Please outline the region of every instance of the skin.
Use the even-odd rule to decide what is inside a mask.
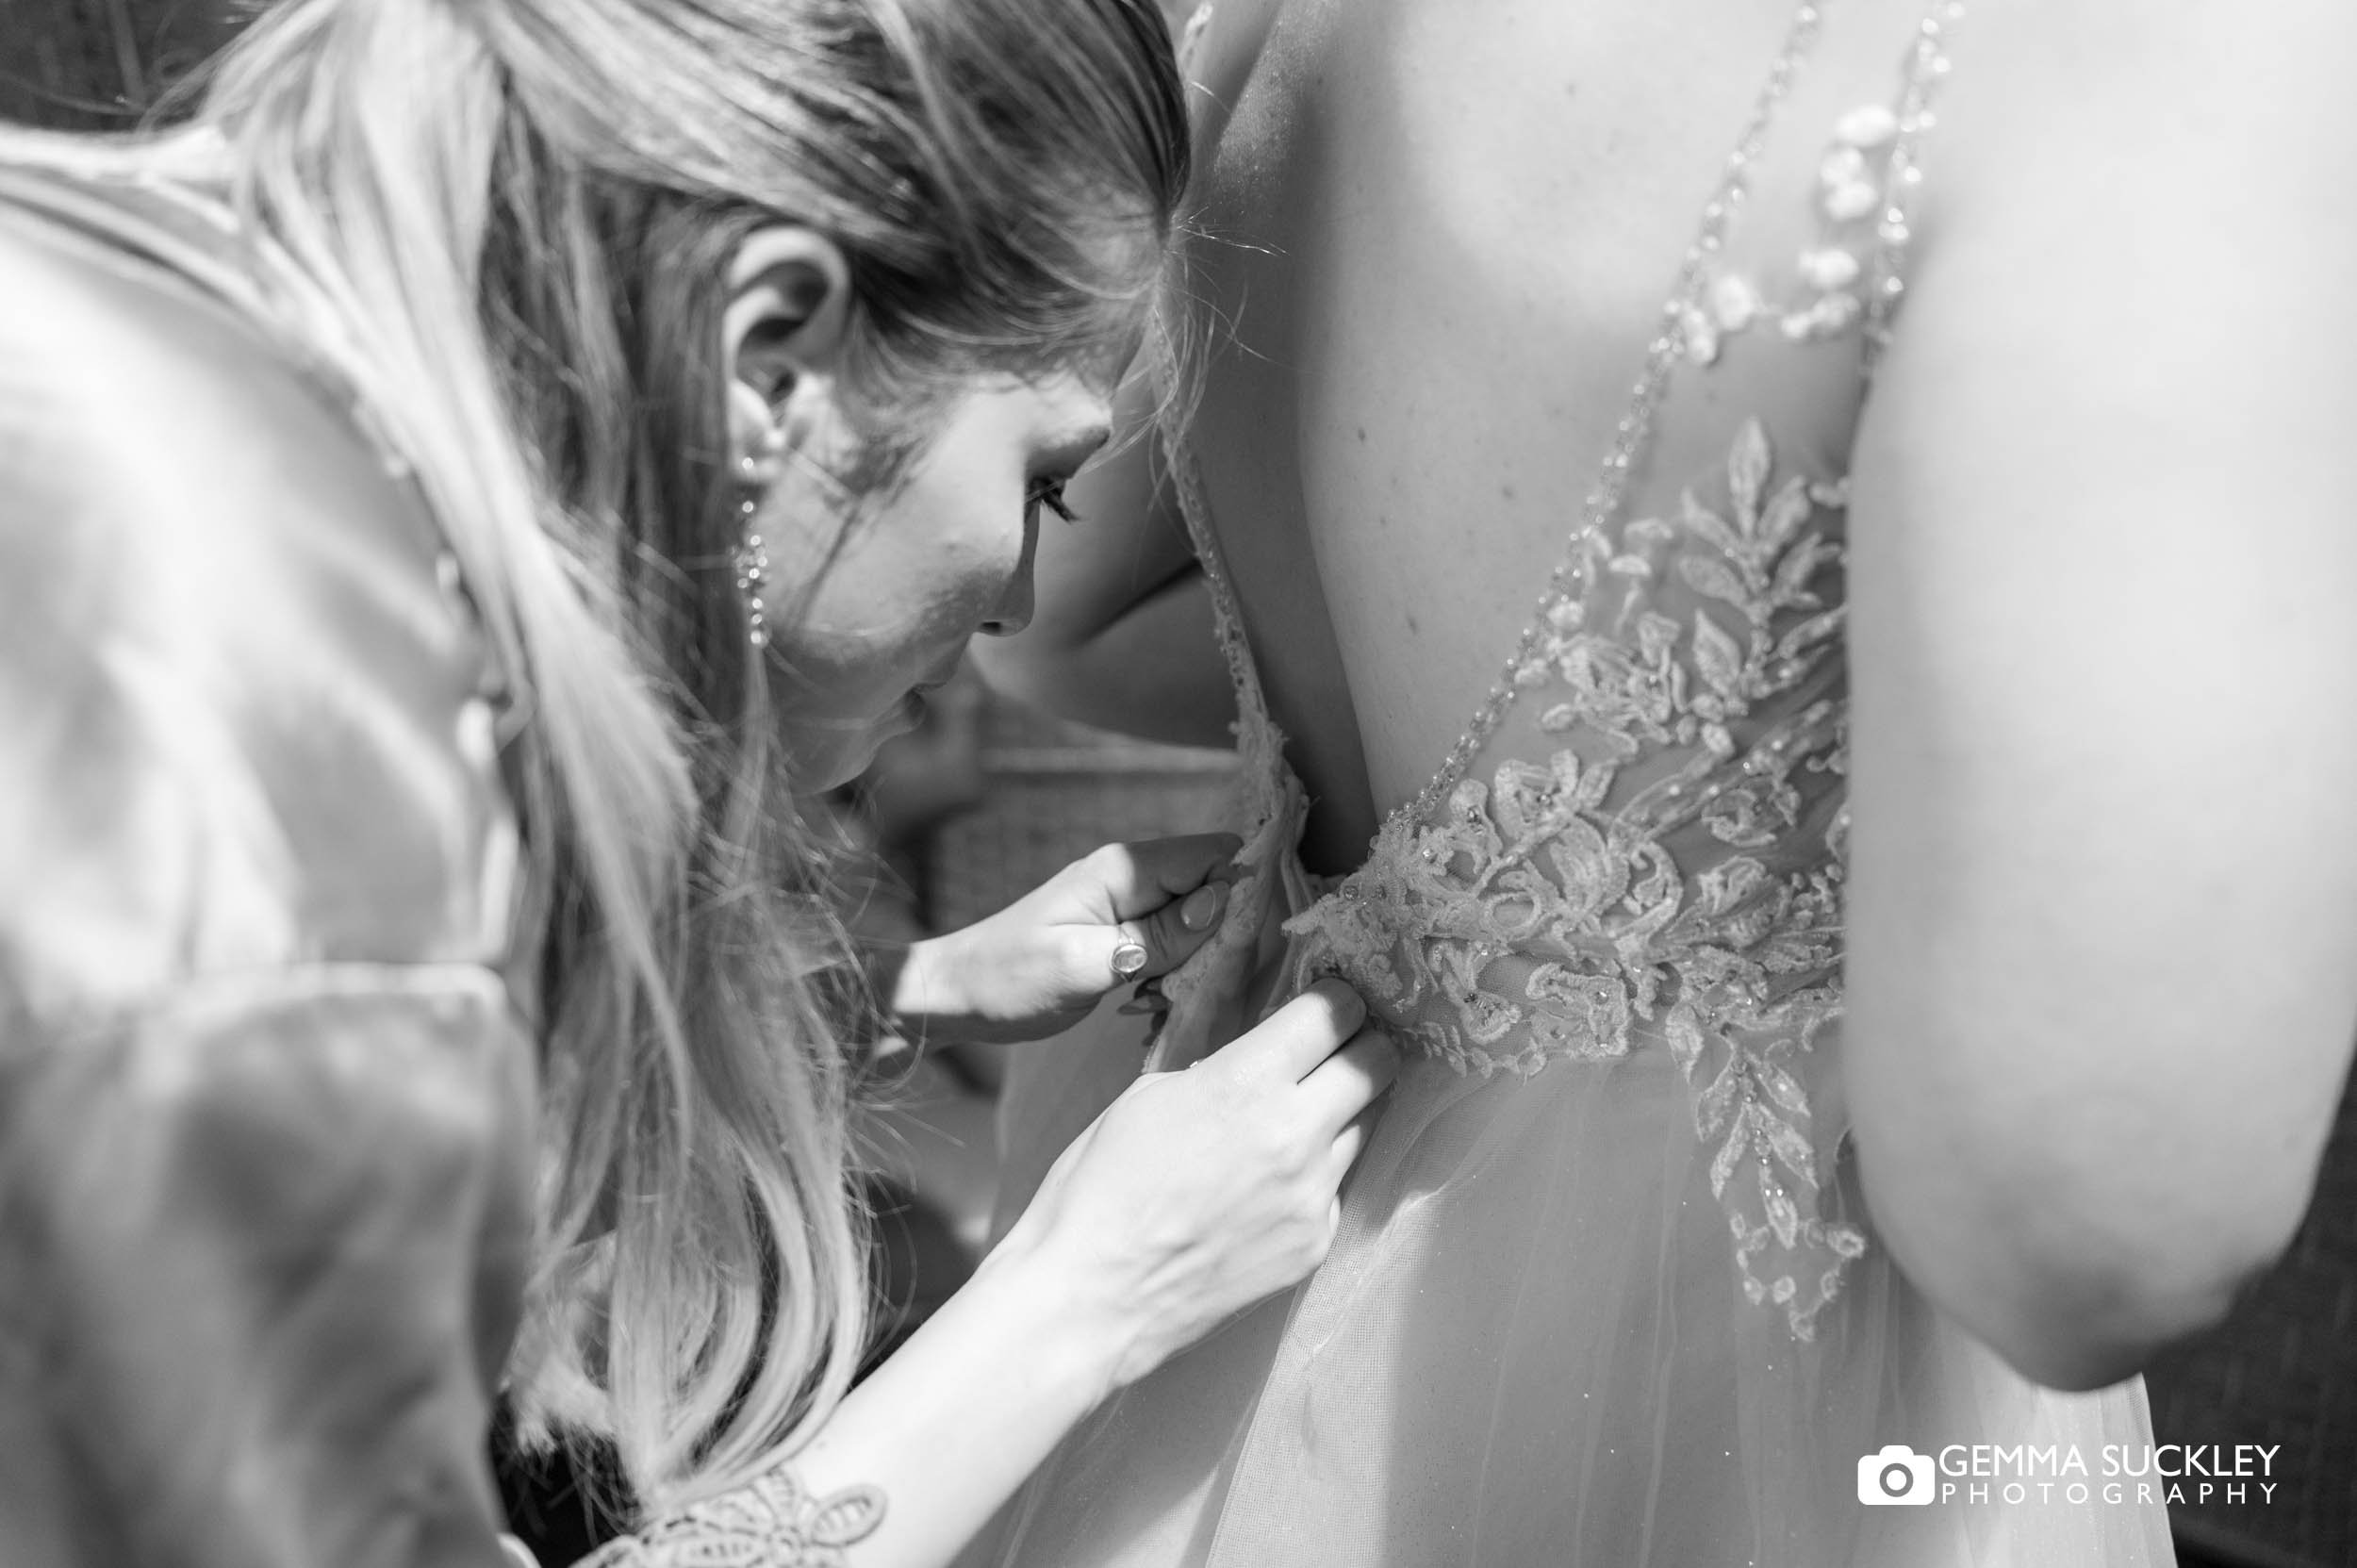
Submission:
[[[2213,1323],[2288,1243],[2309,1200],[2357,1019],[2357,844],[2345,800],[2357,751],[2357,462],[2352,462],[2357,216],[2316,194],[2357,183],[2357,119],[2341,78],[2357,39],[2348,8],[2306,0],[2271,8],[2264,26],[2218,3],[2144,8],[2018,4],[1975,8],[1943,119],[1953,146],[1909,314],[1858,435],[1852,572],[1854,686],[1852,1085],[1867,1193],[1896,1258],[1924,1288],[2036,1378],[2070,1388],[2114,1381],[2172,1338]],[[2251,256],[2265,255],[2265,283],[2240,283]]]
[[[984,388],[962,396],[902,485],[848,517],[820,470],[791,464],[755,520],[771,545],[772,688],[805,782],[815,787],[843,782],[862,770],[883,741],[915,727],[926,694],[949,682],[970,639],[1017,632],[1030,622],[1040,514],[1049,498],[1108,437],[1110,414],[1106,393],[1064,371],[1037,381]]]
[[[1399,1056],[1346,985],[1327,982],[1189,1072],[1142,1078],[1063,1154],[1034,1202],[967,1284],[849,1395],[792,1467],[813,1494],[876,1486],[891,1500],[880,1528],[856,1548],[864,1568],[928,1568],[946,1563],[1076,1422],[1099,1401],[1250,1303],[1298,1280],[1323,1258],[1339,1219],[1338,1185],[1364,1144],[1367,1108],[1395,1075]],[[823,473],[850,426],[839,380],[849,275],[831,241],[783,224],[749,239],[732,272],[727,333],[732,456],[767,487],[755,520],[770,546],[773,690],[804,783],[816,786],[851,776],[912,719],[923,687],[947,681],[968,639],[1028,622],[1041,510],[1106,438],[1116,362],[967,389],[900,485],[854,506]],[[1210,934],[1225,894],[1211,876],[1237,848],[1232,837],[1205,835],[1098,850],[989,921],[914,948],[894,996],[906,1022],[984,1037],[1044,1034],[1093,1006],[1108,987],[1112,949],[1132,936],[1148,948],[1147,975],[1164,973]]]
[[[855,1484],[880,1485],[896,1503],[880,1531],[854,1553],[862,1568],[922,1568],[947,1563],[1065,1433],[1101,1400],[1212,1329],[1236,1310],[1302,1278],[1323,1259],[1340,1220],[1336,1189],[1365,1141],[1364,1109],[1396,1074],[1397,1051],[1384,1037],[1358,1032],[1364,1009],[1348,989],[1329,980],[1286,1006],[1262,1025],[1188,1071],[1143,1077],[1061,1156],[1027,1212],[966,1285],[850,1395],[793,1466],[800,1481],[819,1494]]]
[[[1038,563],[1034,621],[1023,635],[975,644],[969,656],[994,685],[1084,723],[1175,744],[1220,748],[1231,744],[1236,703],[1228,670],[1215,647],[1215,615],[1171,487],[1144,439],[1076,478],[1068,500],[1088,525]],[[1114,417],[1123,431],[1150,429],[1156,414],[1156,391],[1149,377],[1135,376],[1117,394]]]
[[[798,784],[816,791],[856,777],[885,740],[915,728],[927,694],[950,681],[969,640],[1015,634],[1030,622],[1041,512],[1059,506],[1063,487],[1111,437],[1113,384],[1129,355],[964,388],[902,476],[882,494],[852,496],[838,478],[858,441],[841,374],[849,306],[848,269],[832,243],[804,228],[783,224],[750,239],[732,275],[733,303],[723,321],[730,358],[732,459],[753,463],[761,499],[749,525],[764,538],[768,559],[769,674],[777,714],[791,738]]]
[[[2357,761],[2357,209],[2318,193],[2357,189],[2357,107],[2339,81],[2357,38],[2346,6],[2294,0],[2258,25],[2221,0],[2122,9],[2085,0],[1973,0],[1941,99],[1905,311],[1851,451],[1852,831],[1845,1084],[1877,1234],[1922,1292],[2034,1378],[2070,1389],[2109,1383],[2217,1318],[2291,1236],[2308,1201],[2357,1016],[2357,846],[2345,796]],[[1225,1],[1197,75],[1210,167],[1201,296],[1241,345],[1212,355],[1195,438],[1274,711],[1318,806],[1304,854],[1319,869],[1354,867],[1380,813],[1413,791],[1459,730],[1607,445],[1673,259],[1707,182],[1793,9],[1782,0],[1669,0],[1534,8],[1507,0]],[[1219,668],[1127,630],[1200,596],[1164,504],[1107,516],[1046,572],[1034,633],[989,652],[993,679],[1061,700],[1116,681],[1199,691]],[[1825,84],[1884,83],[1923,5],[1880,0],[1834,10],[1787,118],[1824,124],[1853,100],[1808,97]],[[1160,668],[1106,669],[1123,646]],[[1103,486],[1151,497],[1150,475]]]
[[[850,302],[849,269],[833,242],[803,226],[781,224],[750,236],[733,264],[724,322],[733,472],[751,479],[757,508],[747,523],[766,543],[768,683],[798,785],[816,791],[856,778],[885,741],[916,726],[928,693],[948,683],[974,638],[1011,635],[1030,623],[1043,511],[1063,511],[1063,489],[1110,438],[1113,390],[1135,343],[1024,379],[1004,376],[960,389],[913,460],[882,491],[855,495],[839,477],[857,453],[856,415],[841,378]],[[1047,1035],[1085,1015],[1108,988],[1115,949],[1134,940],[1148,951],[1134,978],[1154,979],[1179,964],[1209,935],[1226,894],[1216,876],[1236,846],[1222,834],[1109,847],[1071,867],[1001,914],[896,954],[887,994],[898,1022],[917,1039],[1002,1041]]]

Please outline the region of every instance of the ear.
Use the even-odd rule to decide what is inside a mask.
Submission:
[[[731,470],[740,477],[764,485],[774,480],[779,460],[832,402],[850,318],[849,268],[838,247],[829,239],[800,224],[775,224],[753,232],[739,246],[728,274],[729,301],[722,319],[723,360],[729,371],[728,409]]]

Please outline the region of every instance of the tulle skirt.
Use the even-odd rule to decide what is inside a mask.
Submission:
[[[1807,1342],[1738,1289],[1725,1209],[1712,1196],[1683,1080],[1666,1048],[1648,1045],[1611,1064],[1558,1062],[1532,1077],[1461,1075],[1434,1059],[1411,1059],[1346,1190],[1343,1227],[1326,1265],[1303,1287],[1253,1310],[1114,1399],[1073,1433],[964,1560],[970,1568],[2119,1568],[2173,1562],[2162,1499],[2109,1474],[2105,1454],[2135,1457],[2151,1439],[2141,1383],[2069,1395],[2033,1386],[1927,1306],[1875,1246],[1854,1264]],[[1104,1012],[1063,1039],[1022,1053],[1000,1118],[1009,1159],[1001,1213],[1017,1213],[1051,1159],[1138,1070],[1136,1022]],[[1835,1209],[1862,1215],[1853,1168],[1837,1165]],[[1861,1490],[1919,1494],[1931,1500],[1861,1502]],[[1887,1445],[1903,1444],[1931,1462],[1909,1468]]]

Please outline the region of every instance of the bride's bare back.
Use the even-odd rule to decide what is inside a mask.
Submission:
[[[1537,7],[1498,0],[1292,5],[1222,0],[1196,74],[1214,106],[1207,117],[1206,240],[1192,247],[1195,283],[1226,332],[1213,342],[1194,443],[1272,705],[1313,798],[1311,864],[1337,870],[1358,864],[1377,817],[1421,786],[1487,689],[1580,512],[1687,241],[1791,16],[1786,0],[1673,0],[1660,6]],[[1887,83],[1899,36],[1881,28],[1870,71],[1821,60],[1814,75]]]
[[[1719,460],[1740,412],[1772,414],[1787,453],[1850,475],[1853,862],[1847,976],[1854,1094],[1897,1150],[1877,1213],[1925,1233],[1911,1263],[2002,1340],[2096,1254],[2117,1254],[2152,1312],[2127,1341],[2215,1315],[2255,1258],[2271,1256],[2302,1208],[2357,1004],[2357,848],[2341,825],[2357,730],[2314,717],[2357,712],[2357,480],[2346,431],[2357,423],[2357,206],[2317,194],[2357,188],[2357,114],[2336,74],[2357,49],[2357,18],[2329,0],[2298,0],[2257,24],[2225,0],[2128,9],[2072,0],[1976,0],[1925,152],[1907,305],[1871,400],[1841,355],[1738,355],[1673,393],[1648,470],[1670,488]],[[1423,785],[1490,688],[1593,483],[1677,264],[1794,10],[1785,0],[1219,0],[1197,58],[1205,206],[1189,259],[1210,333],[1193,443],[1269,701],[1314,804],[1302,851],[1313,870],[1355,867],[1380,817]],[[1042,551],[1040,627],[1000,668],[1086,712],[1093,687],[1119,676],[1124,699],[1093,714],[1147,727],[1184,711],[1199,622],[1170,578],[1186,557],[1166,508],[1142,534],[1144,487],[1112,475],[1091,525]],[[1728,243],[1744,267],[1783,265],[1812,239],[1816,166],[1839,114],[1887,95],[1923,0],[1841,0],[1782,107]],[[2231,1114],[2210,1092],[2219,1038],[2268,1042]],[[1989,1236],[2019,1200],[2052,1222],[2027,1260]],[[2184,1003],[2180,965],[2193,951],[2245,981]],[[1508,717],[1492,753],[1543,755],[1528,702]],[[1943,1199],[1991,1168],[2016,1171],[2017,1198]],[[2124,1106],[2112,1136],[2086,1138],[2079,1105]]]
[[[1167,1560],[1246,1560],[1264,1531],[1328,1520],[1335,1560],[1373,1560],[1353,1507],[1414,1477],[1373,1539],[1463,1539],[1512,1562],[1502,1521],[1628,1561],[1674,1481],[1679,1529],[1715,1552],[1735,1531],[1791,1530],[1796,1560],[1844,1560],[1853,1506],[1830,1460],[1885,1402],[2006,1388],[1975,1431],[2109,1433],[2140,1407],[2047,1404],[1920,1310],[1917,1288],[2037,1380],[2106,1384],[2208,1319],[2303,1205],[2356,1008],[2357,849],[2336,796],[2357,765],[2357,223],[2316,192],[2357,175],[2357,119],[2333,97],[2353,41],[2337,7],[2295,5],[2271,31],[2222,7],[1982,0],[1900,223],[1885,108],[1925,7],[1912,0],[1832,5],[1701,274],[1709,280],[1664,318],[1794,9],[1780,1],[1224,0],[1195,72],[1211,107],[1191,292],[1213,326],[1182,461],[1290,757],[1316,801],[1303,858],[1359,867],[1379,821],[1416,799],[1470,726],[1584,521],[1601,552],[1464,786],[1393,817],[1372,861],[1289,924],[1300,969],[1331,968],[1440,1064],[1531,1081],[1468,1089],[1411,1069],[1357,1180],[1335,1268],[1286,1320],[1250,1324],[1115,1413],[1043,1490],[1033,1544],[1085,1543],[1077,1560],[1162,1561],[1150,1530],[1110,1558],[1119,1513],[1094,1489],[1128,1469],[1208,1491],[1212,1533]],[[1146,588],[1167,631],[1174,535],[1119,528],[1042,563],[1049,643],[1108,645],[1110,585]],[[1624,505],[1588,504],[1659,344],[1681,359]],[[1740,1427],[1747,1463],[1803,1465],[1810,1502],[1760,1511],[1710,1462]],[[1809,313],[1887,269],[1904,294],[1869,397],[1869,322]],[[2136,1561],[2134,1520],[2020,1560]],[[1709,1306],[1750,1292],[1790,1324],[1780,1350]]]

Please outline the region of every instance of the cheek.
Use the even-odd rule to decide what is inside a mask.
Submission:
[[[871,687],[897,692],[931,674],[998,610],[1023,554],[1020,528],[991,528],[974,506],[913,487],[889,516],[870,519],[829,556],[802,552],[775,568],[783,601],[778,635],[783,653],[817,680],[845,688],[839,695],[855,701]],[[929,510],[919,509],[929,498],[940,503]]]
[[[854,541],[845,565],[863,583],[870,625],[897,627],[904,634],[964,641],[996,611],[1022,558],[1023,536],[1020,487],[964,481],[953,470],[923,473],[898,497],[890,512]]]

